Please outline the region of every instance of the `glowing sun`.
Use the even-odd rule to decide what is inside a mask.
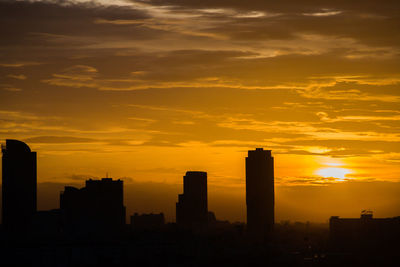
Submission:
[[[321,176],[325,178],[333,177],[334,178],[344,179],[346,176],[346,175],[351,173],[351,171],[349,169],[337,167],[330,167],[326,168],[317,169],[316,174]]]

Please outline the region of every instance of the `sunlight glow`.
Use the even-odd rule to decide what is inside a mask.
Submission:
[[[346,178],[346,175],[350,174],[351,172],[349,169],[336,167],[331,167],[327,168],[322,168],[317,170],[316,173],[316,174],[321,176],[325,178],[331,177],[335,178],[342,179]]]
[[[326,163],[326,165],[331,166],[342,166],[345,164],[338,162],[328,162],[330,163]]]

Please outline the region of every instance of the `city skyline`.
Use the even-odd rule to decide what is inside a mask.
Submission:
[[[394,0],[121,0],[0,0],[0,102],[1,186],[0,266],[379,266],[397,266],[400,235],[400,0]]]
[[[245,217],[245,166],[242,160],[250,148],[263,147],[273,150],[276,163],[275,172],[277,220],[324,221],[333,214],[354,218],[363,209],[374,209],[380,218],[398,215],[400,208],[400,89],[399,2],[391,0],[338,1],[320,0],[244,1],[230,0],[217,1],[137,0],[60,0],[15,1],[3,0],[0,4],[0,60],[0,140],[9,138],[24,141],[35,151],[39,151],[37,175],[39,197],[38,208],[49,209],[56,206],[58,196],[52,192],[60,190],[65,183],[80,188],[86,179],[110,176],[124,181],[128,195],[125,202],[143,213],[159,213],[158,206],[163,208],[167,222],[174,218],[175,206],[163,203],[161,195],[172,203],[179,192],[182,174],[189,170],[207,170],[209,187],[209,208],[229,221],[243,221]],[[148,199],[140,206],[135,206],[139,199]]]
[[[132,196],[135,197],[135,193],[129,192],[129,189],[124,188],[124,193],[121,195],[123,203],[127,203],[126,219],[130,214],[137,213],[155,213],[160,212],[166,215],[167,221],[176,222],[175,218],[178,216],[178,203],[183,203],[182,200],[185,192],[189,192],[189,203],[193,202],[193,197],[204,193],[199,193],[202,191],[196,191],[195,186],[200,188],[205,186],[205,195],[202,197],[205,201],[206,213],[202,216],[206,215],[208,210],[215,212],[217,216],[217,219],[228,220],[232,222],[243,222],[247,223],[246,214],[246,198],[237,198],[226,196],[229,203],[228,205],[222,206],[222,208],[231,208],[235,214],[242,212],[242,216],[232,219],[223,212],[221,213],[220,207],[211,206],[212,208],[208,209],[208,191],[213,192],[214,185],[211,185],[209,190],[207,184],[207,172],[199,171],[186,171],[186,175],[184,177],[184,181],[190,181],[186,183],[184,182],[177,185],[181,188],[182,184],[186,189],[182,193],[181,189],[178,190],[178,196],[173,194],[176,204],[176,209],[174,208],[173,213],[165,207],[166,202],[171,201],[171,197],[167,198],[163,198],[168,195],[162,190],[160,190],[160,184],[156,184],[150,183],[147,190],[143,191],[143,187],[139,186],[135,189],[135,183],[131,184],[132,189],[142,193],[136,201],[132,201]],[[265,193],[269,191],[269,182],[265,184],[263,181],[260,185],[261,180],[267,179],[266,181],[272,177],[272,189],[276,192],[276,185],[274,185],[274,161],[270,150],[263,150],[263,148],[257,148],[254,150],[248,150],[249,155],[246,159],[246,168],[248,173],[244,176],[249,177],[243,180],[247,184],[248,179],[251,178],[250,189],[252,191],[245,190],[256,196],[259,195],[256,199],[256,203],[261,201],[260,197],[262,197]],[[58,209],[59,205],[62,201],[63,192],[81,191],[74,187],[82,187],[82,184],[76,183],[72,184],[59,184],[63,190],[56,190],[51,184],[48,190],[53,190],[53,203],[46,203],[48,205],[39,205],[38,210]],[[7,139],[6,144],[10,145],[8,150],[15,150],[20,153],[26,151],[35,155],[35,172],[36,170],[36,152],[32,152],[27,144],[17,140]],[[343,217],[355,217],[362,209],[353,209],[352,213],[347,213],[343,207],[339,205],[338,212],[334,213]],[[320,196],[317,200],[311,196],[310,200],[317,204],[314,211],[312,209],[311,212],[318,212],[321,207],[320,203],[323,203],[327,196]],[[324,216],[322,220],[310,220],[307,218],[302,221],[323,222],[328,223],[328,218],[332,215],[330,210],[327,210],[319,216]],[[159,200],[152,203],[152,208],[138,208],[157,195],[159,195]],[[279,214],[282,214],[282,207],[278,201],[277,210],[278,218],[276,221],[279,222],[292,219],[290,217],[286,218],[280,218]],[[275,221],[274,206],[275,198],[274,194],[272,191],[272,222]],[[6,162],[7,158],[7,146],[3,144],[2,150],[3,152],[3,161]],[[360,203],[355,203],[347,202],[348,206],[359,205],[358,207],[366,207],[368,202]],[[84,180],[86,185],[91,182],[94,177],[81,177],[83,183]],[[14,165],[19,162],[18,155],[14,153],[13,161],[9,161]],[[38,199],[44,199],[49,202],[48,195],[44,196],[40,192],[37,195]],[[194,210],[196,214],[198,208],[190,204],[184,209],[189,210]],[[271,209],[270,204],[264,204],[263,209],[268,213]],[[289,212],[300,213],[304,210],[302,209],[296,210],[297,206]],[[103,181],[110,180],[113,178],[108,178],[108,174],[106,174],[107,177],[96,181]],[[377,209],[373,209],[377,214],[382,216],[382,211]],[[205,179],[205,185],[202,185],[201,179],[204,175]],[[280,192],[278,189],[277,198],[281,199]],[[121,178],[114,182],[122,183]],[[255,218],[260,219],[261,214],[258,214]],[[393,192],[397,192],[397,188],[392,188]],[[266,218],[271,218],[271,215],[266,215]],[[385,217],[397,216],[394,212],[394,215]],[[257,182],[258,184],[254,183],[259,179],[262,179]],[[36,182],[34,186],[36,193]],[[150,193],[149,197],[144,195]],[[258,194],[254,189],[259,190]],[[248,204],[247,202],[247,213],[248,211]],[[125,213],[125,206],[124,208],[124,215]],[[262,211],[260,209],[257,213]],[[36,172],[35,174],[35,180],[36,178]],[[193,192],[197,192],[194,195]],[[189,215],[191,218],[193,215]],[[62,192],[59,196],[60,191]],[[36,197],[34,203],[36,202]]]
[[[226,220],[219,220],[215,213],[208,209],[208,184],[207,171],[187,171],[183,178],[183,193],[179,194],[176,204],[176,222],[165,222],[164,213],[135,213],[130,216],[130,224],[126,220],[126,209],[124,201],[124,182],[107,177],[100,180],[87,179],[84,188],[65,186],[59,197],[59,207],[51,210],[36,210],[36,152],[32,152],[28,145],[18,140],[7,139],[6,144],[2,146],[3,177],[2,220],[0,227],[0,240],[4,246],[1,252],[1,263],[7,265],[30,263],[34,266],[53,266],[60,263],[70,266],[85,263],[98,266],[119,266],[128,264],[155,263],[157,267],[173,262],[183,265],[197,263],[201,265],[214,266],[230,262],[237,266],[247,266],[255,264],[259,266],[278,266],[288,266],[287,263],[311,263],[327,265],[323,263],[351,263],[351,266],[364,266],[366,261],[372,266],[396,263],[400,233],[400,216],[388,218],[374,218],[371,210],[362,210],[360,218],[342,218],[338,216],[330,216],[329,225],[306,222],[275,222],[274,158],[270,150],[259,148],[248,151],[248,155],[245,159],[246,171],[246,205],[247,215],[246,222],[230,222]],[[16,257],[16,252],[25,257]]]

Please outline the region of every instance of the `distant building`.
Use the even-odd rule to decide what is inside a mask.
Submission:
[[[6,231],[16,231],[20,232],[25,230],[29,227],[31,220],[37,209],[37,169],[36,152],[32,152],[28,145],[20,141],[8,139],[1,147],[2,151],[2,222],[3,226]]]
[[[373,218],[372,212],[363,212],[360,218],[341,218],[337,216],[332,216],[330,219],[330,243],[336,248],[343,250],[352,250],[373,248],[374,249],[381,249],[385,247],[393,248],[394,244],[399,249],[400,229],[400,217],[386,218]]]
[[[148,214],[143,214],[139,215],[138,213],[133,214],[130,219],[131,223],[131,226],[132,230],[152,230],[159,229],[163,227],[165,223],[164,215],[163,213],[155,214],[152,213]]]
[[[123,180],[112,180],[112,178],[104,178],[100,180],[87,180],[84,188],[79,189],[67,186],[60,196],[60,208],[63,213],[65,220],[65,226],[67,230],[75,232],[82,232],[117,231],[122,229],[125,224],[125,208],[123,204]]]
[[[183,194],[178,195],[178,201],[176,204],[176,220],[179,227],[189,229],[195,230],[199,230],[203,229],[207,226],[208,216],[207,186],[207,172],[192,171],[188,171],[184,177],[184,190]]]
[[[215,225],[217,221],[216,217],[214,212],[210,211],[208,211],[208,223],[209,227],[211,225]]]
[[[247,230],[249,235],[258,239],[265,239],[273,229],[274,223],[274,159],[271,155],[271,150],[263,150],[263,148],[256,148],[256,150],[248,151],[248,157],[246,157],[246,194],[247,216]]]

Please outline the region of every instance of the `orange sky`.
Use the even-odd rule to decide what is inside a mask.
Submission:
[[[112,177],[125,179],[127,212],[165,211],[168,220],[174,220],[174,204],[181,189],[182,177],[187,170],[203,170],[208,172],[210,208],[221,219],[244,220],[244,160],[247,150],[262,147],[272,150],[275,160],[277,219],[325,221],[332,215],[357,217],[362,209],[371,209],[380,217],[400,215],[400,31],[400,5],[398,1],[310,1],[252,1],[225,0],[219,1],[185,1],[181,0],[117,1],[53,1],[1,1],[0,6],[0,90],[0,139],[12,138],[25,141],[38,155],[39,208],[56,208],[59,190],[66,184],[82,185],[88,177],[103,177],[108,172]]]

